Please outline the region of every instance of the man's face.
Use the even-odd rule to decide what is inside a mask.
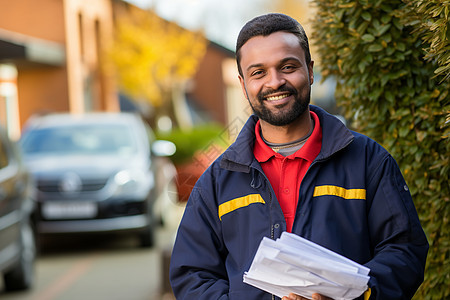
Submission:
[[[255,114],[263,121],[276,126],[282,126],[290,124],[307,110],[310,100],[311,85],[313,81],[313,62],[306,64],[304,52],[296,36],[286,32],[277,32],[267,36],[257,36],[250,39],[240,48],[242,75],[239,79],[244,92]]]

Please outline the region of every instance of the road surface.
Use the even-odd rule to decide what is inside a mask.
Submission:
[[[183,210],[183,206],[172,206],[173,213],[168,223],[157,230],[157,242],[154,248],[147,249],[139,247],[139,240],[133,235],[85,235],[63,236],[44,238],[42,242],[42,251],[37,260],[36,267],[36,281],[32,291],[7,293],[3,290],[3,283],[0,278],[0,299],[5,300],[161,300],[170,300],[174,299],[167,284],[167,258],[173,243],[175,232]]]

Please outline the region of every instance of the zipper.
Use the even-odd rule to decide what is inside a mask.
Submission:
[[[262,174],[266,181],[266,185],[268,190],[269,196],[269,212],[270,230],[270,237],[273,241],[274,239],[274,227],[272,217],[272,212],[271,214],[272,208],[272,203],[273,199],[272,192],[274,193],[273,189],[270,183],[270,182],[264,172],[261,171],[255,168],[260,174]]]
[[[269,194],[269,212],[270,230],[270,237],[273,241],[274,239],[274,227],[272,219],[272,212],[271,214],[273,197],[272,194],[273,190],[271,186],[270,182],[264,172],[261,171],[256,168],[253,168],[257,171],[265,178],[267,187]],[[271,300],[275,300],[275,295],[272,294],[271,296]]]
[[[274,240],[274,225],[273,225],[271,209],[272,205],[272,194],[270,190],[272,188],[269,188],[269,206],[270,204],[269,208],[270,214],[269,212],[270,219],[270,223],[271,227],[270,234],[271,239]]]
[[[270,230],[270,237],[273,241],[274,239],[274,226],[272,218],[272,200],[273,202],[272,195],[272,188],[270,183],[268,179],[264,173],[262,172],[266,180],[269,184],[268,183],[269,197],[269,207],[270,225],[271,229]],[[271,298],[273,300],[275,300],[275,297],[272,293]]]

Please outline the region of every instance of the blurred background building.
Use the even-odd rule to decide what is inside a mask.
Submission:
[[[118,105],[115,87],[109,78],[105,78],[100,71],[99,65],[101,49],[112,37],[113,23],[111,1],[105,0],[86,1],[72,0],[53,1],[49,0],[36,1],[22,0],[12,1],[0,0],[0,62],[1,66],[0,89],[0,101],[1,121],[13,138],[17,138],[22,124],[33,114],[51,111],[66,111],[77,113],[94,110],[102,110],[111,111],[118,110]]]
[[[65,111],[73,113],[80,113],[94,111],[104,111],[139,110],[139,106],[127,97],[119,97],[120,91],[113,77],[102,71],[102,53],[112,42],[114,31],[114,23],[118,15],[126,13],[130,8],[137,9],[127,2],[116,0],[43,0],[39,1],[27,0],[0,0],[0,122],[7,130],[12,138],[17,139],[24,122],[34,114]],[[237,77],[234,83],[224,79],[235,69],[233,52],[215,43],[208,41],[207,50],[199,65],[199,69],[185,92],[191,120],[211,120],[225,124],[234,117],[229,116],[226,98],[227,90],[235,90],[238,86]]]
[[[105,50],[109,49],[113,43],[118,21],[121,16],[129,14],[135,9],[150,13],[151,9],[157,10],[158,6],[141,8],[122,0],[14,0],[0,0],[0,124],[6,128],[11,138],[18,139],[24,124],[32,115],[53,112],[81,113],[95,111],[137,111],[143,114],[147,119],[152,117],[152,105],[145,101],[131,97],[120,88],[116,78],[112,73],[105,70]],[[179,112],[183,114],[184,123],[193,126],[200,123],[216,122],[236,132],[244,123],[251,111],[242,93],[237,76],[234,53],[230,46],[224,46],[207,38],[206,50],[197,65],[195,75],[182,85],[182,90],[174,94],[180,96],[180,101],[175,102]],[[331,81],[321,85],[317,72],[312,95],[312,102],[318,104],[334,113],[334,85]],[[300,9],[303,15],[308,16],[307,1],[305,0]],[[222,24],[224,29],[234,28],[231,24]],[[163,19],[167,22],[175,24],[175,20]],[[307,33],[309,27],[305,21]],[[157,4],[164,4],[158,0]],[[259,12],[256,8],[254,14]]]

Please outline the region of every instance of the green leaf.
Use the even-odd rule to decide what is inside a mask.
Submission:
[[[361,15],[362,18],[367,21],[370,21],[372,18],[371,14],[367,11],[364,11]]]
[[[381,25],[381,26],[377,28],[377,35],[380,36],[384,34],[391,26],[391,24],[384,24],[386,25]]]
[[[401,21],[399,20],[401,19],[395,18],[394,17],[393,23],[396,28],[401,31],[402,29],[403,31],[403,27],[404,27]]]
[[[386,24],[390,22],[392,18],[393,17],[389,14],[383,14],[381,18],[382,23]]]
[[[384,12],[391,13],[393,10],[392,5],[384,4],[382,4],[381,7]]]
[[[406,137],[410,131],[411,130],[407,127],[401,127],[399,130],[399,136],[402,138]]]
[[[397,50],[393,47],[388,46],[386,52],[387,55],[390,56]]]
[[[438,74],[447,70],[449,70],[450,72],[450,65],[444,65],[446,66],[442,66],[438,68],[433,72],[436,74]]]
[[[385,96],[388,101],[392,103],[394,103],[395,97],[393,93],[391,91],[387,90],[385,93]]]
[[[358,65],[359,71],[362,73],[364,73],[366,65],[366,62],[365,61],[361,61]]]
[[[384,49],[383,48],[380,44],[373,44],[374,45],[370,45],[368,48],[368,51],[371,52],[378,52]]]
[[[367,42],[371,42],[375,40],[375,37],[373,35],[369,34],[365,34],[361,37],[363,41]]]
[[[336,11],[335,14],[336,18],[339,20],[341,20],[343,16],[346,11],[346,9],[340,9]]]
[[[403,43],[398,43],[396,46],[397,49],[403,52],[406,50],[406,45]]]
[[[373,61],[373,55],[369,53],[364,57],[364,60],[368,62],[368,63],[372,63]]]
[[[382,36],[381,35],[381,39],[387,43],[390,43],[392,40],[392,36],[389,32],[387,33]]]

